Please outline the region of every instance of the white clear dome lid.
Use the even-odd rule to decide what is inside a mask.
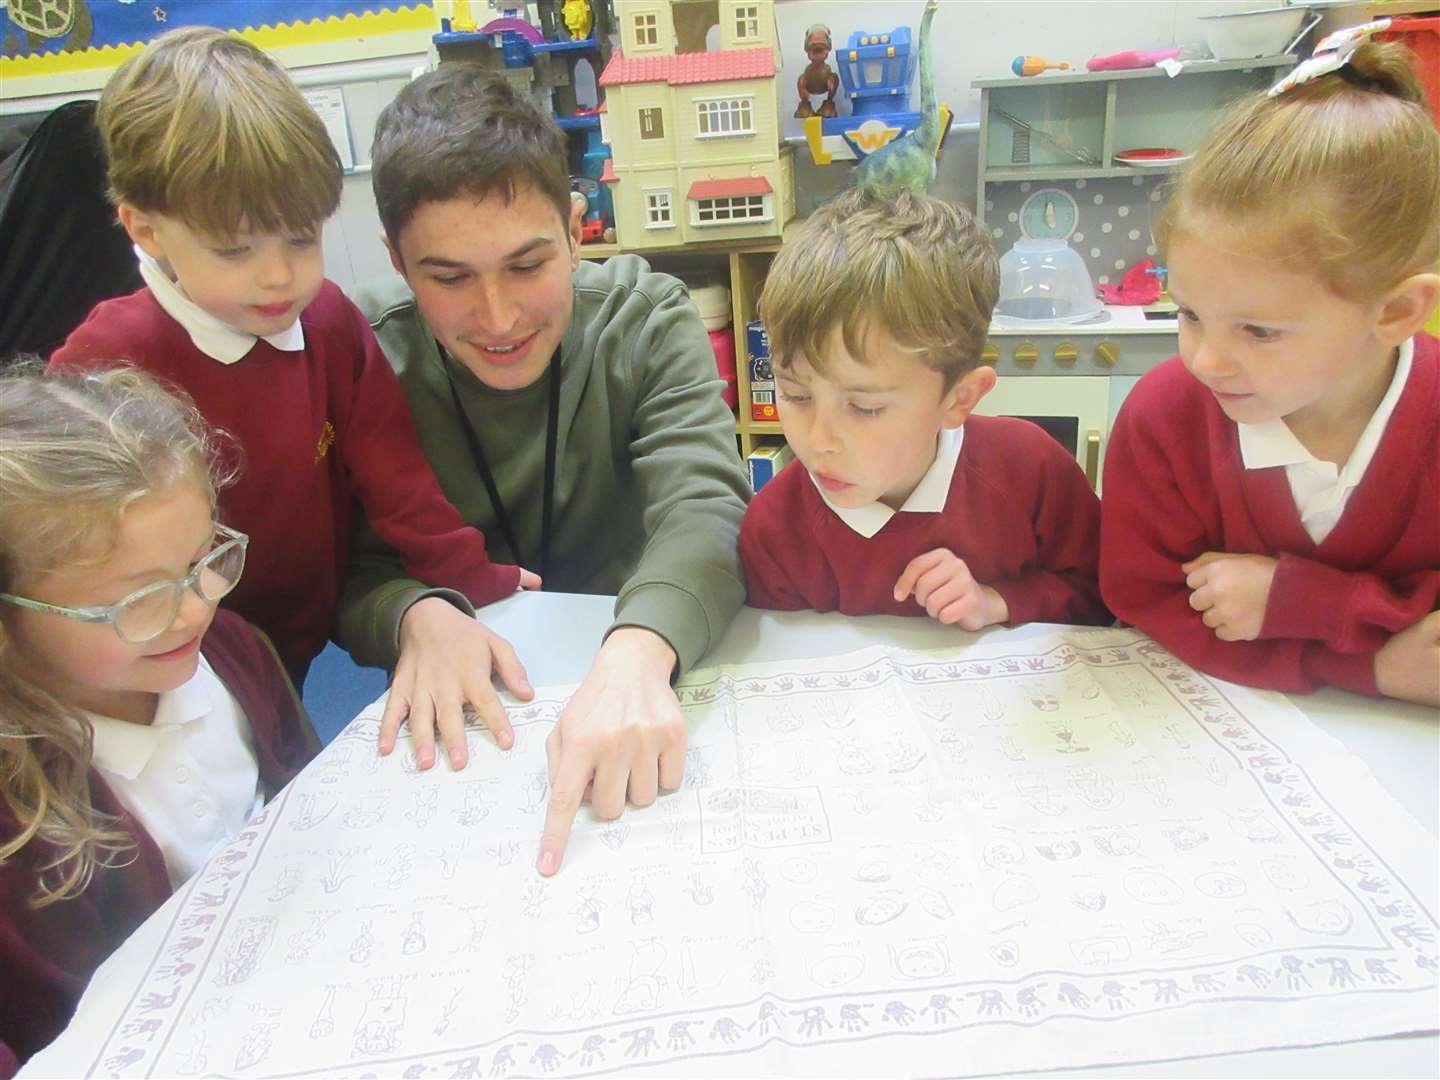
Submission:
[[[1021,239],[1000,258],[1001,281],[996,315],[1010,320],[1043,322],[1082,321],[1098,315],[1103,306],[1097,296],[1087,267],[1080,255],[1063,240],[1047,239]]]

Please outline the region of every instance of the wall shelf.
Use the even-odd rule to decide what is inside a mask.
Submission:
[[[1299,59],[1289,54],[1256,59],[1190,62],[1173,78],[1157,66],[1127,71],[1065,73],[976,79],[970,84],[981,91],[976,209],[984,219],[987,185],[1019,181],[1055,181],[1142,176],[1147,173],[1165,174],[1175,167],[1136,169],[1114,161],[1114,153],[1131,147],[1170,146],[1188,154],[1197,149],[1218,116],[1235,98],[1270,85]],[[1097,165],[1075,160],[1075,154],[1088,155]]]
[[[976,79],[971,81],[971,87],[981,89],[1018,86],[1036,87],[1078,83],[1111,82],[1170,77],[1164,69],[1153,67],[1117,71],[1045,73],[1037,76],[1010,76]],[[1299,59],[1290,53],[1268,57],[1238,60],[1206,60],[1186,62],[1179,78],[1197,75],[1231,72],[1248,72],[1254,70],[1293,66]]]

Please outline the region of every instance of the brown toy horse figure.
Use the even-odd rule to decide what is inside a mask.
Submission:
[[[838,116],[835,99],[839,86],[839,77],[826,61],[833,48],[830,29],[822,24],[814,24],[806,30],[804,49],[810,61],[797,80],[797,91],[801,101],[793,116],[802,119],[817,115],[810,98],[814,95],[825,94],[826,98],[818,110],[818,115],[825,118]]]

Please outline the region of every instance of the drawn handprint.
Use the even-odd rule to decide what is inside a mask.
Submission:
[[[105,1060],[104,1065],[113,1074],[117,1075],[124,1069],[138,1061],[145,1056],[146,1050],[136,1047],[123,1047],[120,1052]]]
[[[824,1006],[812,1006],[799,1011],[791,1011],[790,1016],[801,1016],[801,1022],[795,1034],[802,1036],[812,1036],[822,1034],[824,1030],[833,1025],[828,1021]]]
[[[1398,981],[1399,977],[1389,970],[1389,961],[1383,958],[1368,958],[1365,962],[1365,968],[1372,982],[1378,982],[1384,984],[1392,984]]]
[[[1091,1003],[1090,998],[1073,984],[1069,982],[1061,982],[1057,989],[1057,998],[1071,1007],[1084,1010],[1089,1008]]]
[[[1402,900],[1382,904],[1378,900],[1374,901],[1377,914],[1385,918],[1405,918],[1410,919],[1414,917],[1414,910],[1409,904]]]
[[[886,1006],[883,1012],[883,1019],[887,1022],[892,1022],[902,1027],[907,1026],[914,1021],[914,1011],[902,1001],[890,1001]]]
[[[1151,985],[1155,987],[1154,994],[1154,1003],[1172,1003],[1180,1000],[1181,994],[1180,988],[1175,980],[1170,978],[1142,979],[1140,985]]]
[[[1224,986],[1213,973],[1200,973],[1194,975],[1191,980],[1193,988],[1198,992],[1205,992],[1212,993],[1219,992]]]
[[[1327,965],[1330,969],[1329,986],[1334,987],[1348,988],[1356,984],[1357,980],[1354,972],[1348,960],[1340,957],[1317,957],[1314,962]]]
[[[1132,1003],[1126,994],[1124,985],[1116,980],[1107,980],[1102,986],[1102,993],[1109,1009],[1113,1011],[1120,1011],[1126,1008],[1132,1007]]]
[[[742,1037],[742,1031],[733,1019],[722,1017],[713,1022],[709,1038],[718,1040],[727,1045],[733,1044]]]
[[[647,1026],[642,1028],[631,1031],[618,1033],[620,1038],[627,1038],[631,1040],[625,1051],[626,1058],[645,1057],[660,1048],[655,1036],[654,1027]]]
[[[1028,1017],[1032,1017],[1038,1014],[1044,1003],[1038,997],[1039,991],[1045,988],[1048,984],[1042,983],[1020,989],[1016,995],[1016,1003],[1021,1012]]]
[[[839,1023],[842,1029],[848,1032],[856,1032],[868,1026],[868,1020],[862,1015],[861,1008],[869,1006],[863,1006],[852,1003],[847,1003],[841,1007]]]
[[[694,1045],[694,1038],[689,1031],[690,1027],[701,1022],[696,1020],[683,1020],[672,1023],[667,1034],[667,1043],[670,1050],[678,1052]]]
[[[954,1010],[954,1000],[949,994],[936,994],[932,995],[926,1007],[922,1008],[922,1014],[929,1011],[935,1024],[944,1024],[956,1019],[957,1015]]]
[[[1412,922],[1393,927],[1391,932],[1403,946],[1419,948],[1418,943],[1428,944],[1434,942],[1434,933],[1427,927]]]
[[[749,1030],[759,1029],[758,1034],[762,1036],[769,1034],[772,1028],[779,1028],[779,1009],[773,1002],[767,1002],[761,1004],[756,1020],[747,1026]]]
[[[994,990],[971,991],[966,996],[980,998],[976,1008],[977,1015],[998,1016],[1008,1011],[1009,1007],[1000,991]]]
[[[155,1034],[163,1025],[163,1021],[159,1018],[150,1018],[152,1019],[131,1021],[125,1024],[121,1030],[121,1034],[127,1037],[145,1036],[147,1042],[152,1041]]]
[[[579,1051],[575,1052],[580,1056],[580,1065],[585,1068],[604,1061],[604,1047],[606,1040],[604,1036],[598,1035],[592,1035],[586,1038]]]
[[[1287,989],[1294,991],[1309,988],[1308,978],[1304,974],[1303,969],[1305,961],[1293,956],[1286,956],[1281,957],[1281,966],[1276,975],[1283,972]]]
[[[1268,986],[1272,979],[1270,972],[1251,964],[1246,964],[1239,967],[1236,972],[1237,978],[1250,982],[1256,989],[1263,989]]]
[[[561,1054],[553,1044],[545,1043],[538,1047],[530,1058],[530,1064],[538,1064],[543,1071],[548,1073],[557,1068],[561,1061]]]
[[[512,1051],[516,1044],[508,1044],[498,1049],[492,1059],[490,1075],[494,1077],[503,1075],[515,1066]],[[476,1061],[478,1066],[478,1059],[471,1059]],[[451,1075],[459,1075],[458,1072]]]
[[[167,1009],[173,1006],[179,995],[179,987],[175,986],[168,994],[161,994],[152,991],[144,996],[139,1005],[140,1011],[155,1011]]]

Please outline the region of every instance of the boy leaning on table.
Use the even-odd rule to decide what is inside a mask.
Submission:
[[[853,189],[820,209],[779,252],[765,283],[761,304],[774,362],[780,422],[797,459],[753,499],[742,523],[740,545],[751,607],[853,614],[926,615],[967,630],[1037,621],[1082,624],[1111,623],[1098,589],[1099,503],[1074,459],[1042,429],[1023,420],[972,415],[997,380],[995,370],[978,364],[998,289],[998,266],[991,239],[970,212],[930,198]]]

